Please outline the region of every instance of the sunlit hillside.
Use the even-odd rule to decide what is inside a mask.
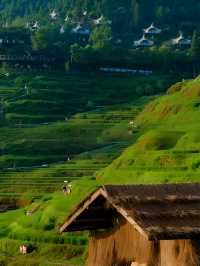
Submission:
[[[200,130],[200,81],[198,77],[197,79],[190,81],[184,81],[173,86],[169,89],[167,95],[160,97],[148,104],[144,110],[134,121],[134,126],[141,132],[135,144],[131,146],[117,159],[100,174],[105,182],[113,182],[120,183],[126,182],[131,183],[178,182],[199,181],[200,149],[199,128]]]

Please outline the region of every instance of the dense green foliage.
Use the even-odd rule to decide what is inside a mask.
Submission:
[[[69,14],[76,18],[80,16],[84,10],[87,10],[90,17],[97,16],[102,13],[113,20],[114,28],[118,29],[118,32],[127,33],[127,27],[130,31],[131,28],[145,25],[155,20],[164,25],[169,24],[173,27],[178,23],[181,26],[189,28],[193,25],[199,23],[199,16],[200,6],[198,0],[187,1],[185,0],[173,0],[168,1],[162,0],[151,0],[147,1],[143,0],[123,0],[117,1],[103,0],[99,1],[95,0],[90,1],[86,0],[65,0],[67,1],[59,0],[40,0],[36,1],[32,0],[28,1],[16,0],[0,0],[1,10],[1,15],[4,20],[6,19],[13,20],[23,16],[36,17],[43,19],[48,17],[47,11],[56,8],[63,17]]]
[[[58,1],[53,0],[28,1],[11,1],[0,1],[1,10],[0,23],[2,26],[0,32],[0,36],[5,42],[0,45],[0,54],[10,54],[20,55],[41,54],[55,60],[55,64],[44,64],[43,69],[55,68],[64,70],[64,63],[67,71],[72,70],[98,71],[100,67],[117,67],[156,70],[172,72],[186,72],[196,77],[199,67],[198,52],[200,45],[198,41],[199,35],[199,24],[198,15],[200,6],[197,0],[190,2],[177,0],[173,1],[155,0],[157,1],[127,0],[114,1],[104,0],[99,1],[77,0]],[[149,26],[153,21],[163,31],[154,38],[154,44],[151,48],[137,49],[132,43],[140,38],[144,28]],[[191,39],[193,34],[192,48],[190,52],[190,45],[182,46],[172,45],[172,41],[177,35],[179,30],[183,31],[184,36]],[[88,31],[88,35],[81,34],[73,31],[79,24],[83,25]],[[21,69],[30,69],[30,63],[20,62]],[[56,13],[56,18],[52,19],[50,15],[53,9]],[[37,20],[38,29],[33,29],[32,27]],[[18,63],[10,64],[19,70]],[[40,68],[37,64],[32,63],[32,68]],[[99,25],[94,22],[101,18]],[[23,45],[17,42],[23,40]],[[16,45],[11,42],[16,40]]]

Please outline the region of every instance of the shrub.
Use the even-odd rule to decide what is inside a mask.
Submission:
[[[181,82],[176,83],[175,85],[173,85],[168,89],[167,94],[173,94],[177,92],[181,91],[181,90],[183,87],[183,83]]]

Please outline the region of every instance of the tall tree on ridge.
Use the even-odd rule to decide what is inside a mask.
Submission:
[[[192,58],[193,66],[193,74],[194,78],[198,73],[199,71],[200,61],[200,42],[199,37],[197,31],[194,31],[192,41],[190,52],[190,54]]]
[[[140,6],[138,0],[132,0],[132,9],[133,19],[133,23],[135,27],[139,27],[138,26],[140,23]]]

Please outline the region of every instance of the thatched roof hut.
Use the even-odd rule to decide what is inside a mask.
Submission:
[[[60,229],[61,232],[68,231],[78,231],[87,230],[91,231],[91,236],[89,246],[89,256],[87,262],[87,266],[107,266],[130,265],[136,263],[132,265],[159,266],[200,266],[200,184],[168,184],[166,185],[136,185],[120,186],[110,185],[99,188],[82,202],[69,217]]]
[[[144,33],[147,35],[157,35],[161,33],[162,31],[162,30],[154,26],[154,23],[152,23],[148,28],[144,29]]]
[[[182,32],[180,32],[178,37],[174,39],[171,41],[172,45],[177,46],[191,46],[192,42],[192,40],[188,38],[185,38]]]
[[[136,41],[134,41],[133,46],[136,47],[150,47],[154,45],[154,41],[152,40],[147,39],[144,34],[142,37],[142,38]]]

